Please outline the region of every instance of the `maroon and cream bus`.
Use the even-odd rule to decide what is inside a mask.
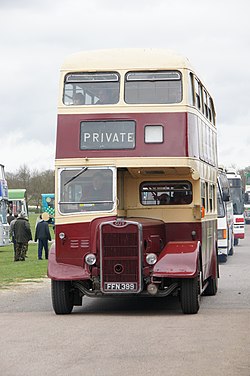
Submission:
[[[125,49],[80,52],[67,58],[61,69],[55,165],[56,175],[55,206],[55,243],[50,251],[48,273],[52,281],[52,301],[55,314],[66,314],[71,312],[74,306],[82,305],[82,296],[97,297],[131,297],[135,296],[164,297],[171,295],[180,296],[181,309],[185,313],[198,313],[201,295],[215,295],[217,291],[218,272],[217,253],[217,209],[216,205],[217,143],[213,100],[187,59],[168,50]]]

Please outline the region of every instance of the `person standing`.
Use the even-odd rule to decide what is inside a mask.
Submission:
[[[24,212],[21,212],[19,216],[14,224],[14,236],[16,243],[16,256],[14,261],[25,261],[26,254],[28,249],[28,244],[29,240],[32,240],[32,236],[29,222],[27,217],[26,217]]]
[[[14,219],[10,222],[10,226],[9,231],[11,238],[12,244],[13,242],[14,254],[14,261],[18,261],[16,259],[16,241],[14,233],[14,225],[18,217],[18,215],[16,212],[14,215]]]
[[[42,216],[40,216],[41,220],[42,221],[38,222],[36,227],[35,234],[35,243],[38,239],[38,259],[41,260],[42,260],[42,251],[44,247],[45,254],[45,258],[48,259],[48,241],[51,240],[50,230],[49,229],[48,222],[42,219]]]

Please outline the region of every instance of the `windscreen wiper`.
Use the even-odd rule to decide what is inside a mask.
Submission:
[[[65,184],[64,182],[64,186],[65,186],[74,180],[88,169],[88,167],[83,167],[81,171],[74,176],[69,179]]]

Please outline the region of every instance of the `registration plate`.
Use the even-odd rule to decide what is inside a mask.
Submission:
[[[105,291],[116,292],[120,292],[118,291],[125,292],[133,292],[137,290],[137,283],[131,282],[121,282],[123,283],[117,282],[105,282],[104,285],[104,289]]]

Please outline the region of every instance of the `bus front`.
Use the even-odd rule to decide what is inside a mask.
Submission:
[[[149,51],[129,51],[111,52],[89,52],[77,54],[67,59],[61,71],[55,170],[55,243],[50,252],[48,274],[52,281],[52,299],[55,313],[70,313],[74,305],[82,305],[82,296],[155,296],[180,295],[183,313],[196,313],[199,308],[200,293],[215,294],[217,290],[216,216],[216,132],[211,98],[205,90],[207,111],[201,123],[195,108],[189,113],[187,103],[196,98],[199,84],[187,66],[188,62],[170,54],[153,54]],[[199,154],[199,142],[208,146],[201,149],[202,163]],[[205,130],[198,136],[197,131],[198,125]],[[206,138],[212,142],[209,146]],[[208,237],[208,241],[201,241]]]

